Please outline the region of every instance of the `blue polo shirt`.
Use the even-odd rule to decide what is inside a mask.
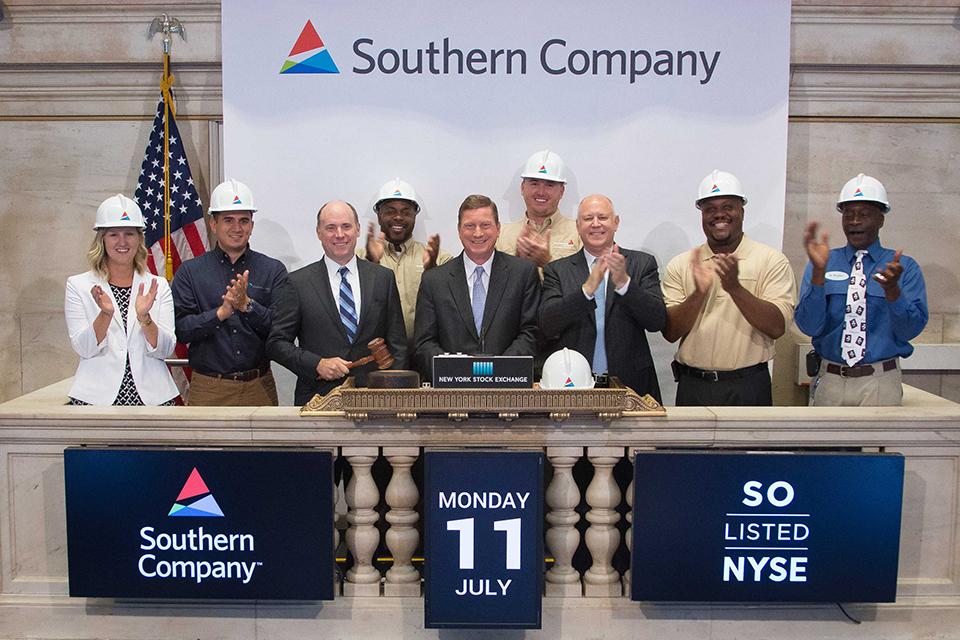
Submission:
[[[264,345],[270,331],[273,316],[271,306],[273,291],[288,278],[284,265],[277,260],[252,250],[248,247],[234,264],[219,247],[183,263],[176,272],[171,288],[175,306],[176,337],[180,343],[189,343],[189,365],[203,374],[228,374],[263,367],[270,363]],[[215,314],[230,281],[249,269],[248,296],[251,302],[247,313],[236,311],[222,323]]]
[[[903,254],[899,260],[904,269],[899,279],[900,296],[894,303],[887,302],[883,288],[871,275],[884,270],[888,262],[892,262],[895,251],[881,246],[878,240],[867,248],[868,255],[864,256],[864,272],[867,277],[866,352],[859,364],[868,364],[911,355],[914,350],[909,341],[919,335],[929,320],[924,279],[919,265],[911,258]],[[825,359],[835,362],[843,362],[841,343],[843,333],[847,290],[856,250],[849,245],[831,250],[826,268],[825,285],[819,286],[811,284],[812,265],[808,263],[804,273],[795,320],[801,331],[811,337],[816,352]]]

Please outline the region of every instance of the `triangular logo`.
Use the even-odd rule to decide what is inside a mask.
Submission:
[[[120,220],[125,221],[129,221],[130,219],[129,215],[128,215],[127,211],[123,211],[122,216],[121,214]]]
[[[235,195],[233,202],[233,204],[242,204],[241,199],[240,201],[239,196]]]
[[[571,378],[567,376],[565,383],[564,382],[564,387],[574,387],[575,385]]]
[[[224,514],[196,468],[193,469],[178,495],[174,504],[169,511],[168,516],[219,517],[224,517]]]
[[[717,184],[715,184],[712,186],[711,193],[716,193],[720,191],[720,190]]]
[[[857,188],[856,192],[854,193],[854,197],[862,197],[863,195],[863,194],[860,188]]]
[[[544,174],[548,173],[547,169],[546,169],[545,165],[541,165],[538,171],[539,173],[543,173]]]
[[[396,196],[402,196],[402,194],[400,190],[398,188],[394,193],[393,195]]]
[[[302,30],[280,70],[280,74],[339,74],[339,69],[310,20],[308,20]]]

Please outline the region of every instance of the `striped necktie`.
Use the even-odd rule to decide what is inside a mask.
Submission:
[[[339,292],[339,311],[340,317],[346,331],[348,340],[352,345],[355,340],[358,326],[356,308],[352,288],[348,279],[349,269],[344,266],[337,271],[341,277]]]

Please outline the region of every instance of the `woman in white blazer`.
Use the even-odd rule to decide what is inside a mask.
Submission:
[[[106,199],[98,208],[95,227],[96,234],[88,254],[91,271],[69,277],[66,285],[65,316],[72,346],[81,359],[69,395],[71,404],[118,405],[153,405],[174,404],[180,394],[163,360],[174,352],[175,345],[173,300],[167,280],[147,273],[142,211],[135,202],[119,194]]]

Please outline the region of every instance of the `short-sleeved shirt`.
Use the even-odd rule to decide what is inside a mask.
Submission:
[[[412,341],[413,336],[416,304],[421,278],[424,271],[423,264],[423,259],[426,249],[424,244],[411,238],[400,246],[400,252],[389,242],[384,243],[384,253],[379,263],[394,272],[399,292],[405,327],[408,340]],[[452,258],[449,254],[441,250],[436,261],[437,265],[444,264]],[[357,252],[358,256],[366,259],[366,247],[360,247]]]
[[[538,225],[525,215],[523,219],[513,222],[503,224],[496,246],[498,250],[515,256],[517,241],[525,226],[529,226],[531,230],[541,236],[550,230],[550,248],[551,260],[556,260],[574,254],[582,248],[582,243],[577,230],[575,220],[566,217],[557,212],[547,218],[543,223]]]
[[[775,356],[775,341],[751,325],[715,276],[706,300],[690,332],[682,338],[675,358],[684,365],[707,370],[729,371],[767,362]],[[760,299],[774,304],[783,316],[786,328],[791,323],[796,299],[796,289],[793,273],[787,257],[776,249],[752,240],[745,235],[733,254],[738,260],[739,280],[745,289]],[[673,258],[667,265],[662,282],[665,303],[668,308],[682,303],[696,290],[690,263],[693,249]],[[700,246],[700,261],[710,267],[715,255],[708,245]]]

